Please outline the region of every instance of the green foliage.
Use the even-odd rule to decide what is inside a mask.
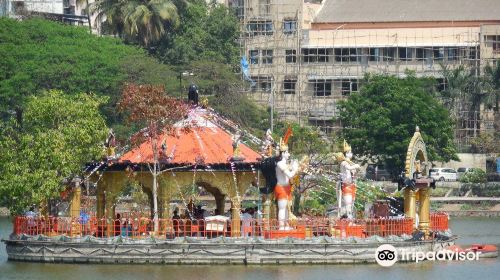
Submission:
[[[327,209],[332,206],[337,205],[336,182],[328,180],[325,178],[318,178],[317,186],[309,191],[307,192],[307,196],[304,200],[303,206],[303,212],[314,215],[324,215]]]
[[[289,140],[288,145],[292,154],[295,156],[300,156],[305,155],[312,156],[327,155],[330,151],[332,146],[326,138],[322,136],[322,134],[319,128],[314,128],[307,126],[302,126],[297,123],[277,122],[275,129],[275,135],[274,139],[278,139],[284,135],[290,124],[293,132],[293,136]]]
[[[173,2],[169,0],[130,0],[126,1],[108,0],[97,0],[90,9],[97,14],[97,21],[103,21],[106,28],[109,33],[118,35],[128,41],[132,42],[136,42],[144,46],[148,46],[156,42],[172,27],[178,26],[178,16],[177,9]]]
[[[21,22],[6,18],[0,18],[0,77],[0,115],[4,118],[9,115],[8,111],[22,111],[26,98],[34,94],[38,94],[45,90],[56,89],[69,93],[90,92],[100,96],[109,96],[108,102],[101,107],[109,125],[116,126],[117,136],[123,138],[129,135],[135,128],[121,125],[121,116],[115,111],[115,104],[119,100],[124,82],[132,82],[148,84],[167,84],[171,87],[177,84],[176,73],[171,67],[161,64],[155,59],[146,55],[144,51],[136,47],[124,45],[120,40],[107,37],[99,37],[89,34],[87,28],[64,25],[40,19],[25,20]]]
[[[381,188],[374,185],[367,181],[361,180],[356,181],[357,190],[356,195],[356,199],[354,204],[356,210],[364,210],[366,202],[374,202],[375,200],[382,199],[388,196],[388,194],[384,192]]]
[[[486,183],[486,172],[481,169],[477,168],[475,168],[473,169],[468,171],[463,174],[460,178],[460,182],[465,183]]]
[[[488,133],[484,132],[486,133],[481,133],[478,137],[474,138],[470,141],[471,145],[471,152],[476,153],[494,153],[500,151],[500,132],[492,132]]]
[[[160,60],[169,64],[180,65],[189,65],[192,61],[205,60],[235,65],[238,61],[239,49],[237,42],[239,35],[239,24],[238,20],[230,10],[223,5],[213,4],[209,6],[203,1],[191,1],[189,5],[176,4],[179,8],[180,23],[179,28],[170,33],[166,34],[162,40],[151,50]]]
[[[500,61],[496,61],[495,66],[487,65],[484,70],[488,87],[488,94],[485,100],[486,105],[491,108],[494,108],[494,111],[498,113],[500,104]]]
[[[56,196],[60,190],[63,180],[80,173],[84,164],[101,156],[103,151],[102,144],[107,134],[106,124],[99,112],[99,106],[107,100],[92,95],[84,94],[68,95],[58,91],[51,91],[35,96],[31,96],[27,100],[23,116],[20,121],[13,119],[1,123],[3,133],[0,137],[0,196],[7,198],[7,206],[13,213],[19,213],[30,204],[37,204],[49,198]]]
[[[427,146],[427,151],[431,161],[441,161],[458,160],[453,142],[453,124],[448,112],[433,95],[433,84],[427,79],[420,79],[408,72],[408,78],[402,79],[393,76],[373,75],[366,75],[364,84],[359,93],[352,94],[348,100],[339,102],[340,120],[344,127],[344,135],[352,147],[354,154],[375,162],[384,162],[389,169],[396,170],[403,170],[408,145],[417,125],[419,126],[424,140]]]

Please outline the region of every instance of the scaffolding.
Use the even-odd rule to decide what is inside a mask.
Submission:
[[[344,23],[334,28],[325,28],[314,26],[313,19],[321,4],[306,3],[302,0],[233,0],[232,5],[240,19],[241,31],[240,43],[242,56],[247,56],[251,81],[244,90],[259,103],[270,106],[281,119],[296,121],[304,125],[318,126],[328,134],[341,129],[341,124],[333,120],[337,113],[337,103],[358,91],[365,73],[376,73],[393,75],[404,77],[406,70],[414,71],[418,77],[434,77],[439,81],[438,90],[446,89],[446,81],[443,77],[443,66],[453,68],[462,65],[477,75],[481,75],[481,70],[485,64],[500,58],[500,35],[500,25],[486,27],[426,27],[404,28],[366,29],[347,28]],[[465,100],[460,100],[459,106],[453,106],[452,115],[457,121],[455,134],[457,143],[460,148],[469,144],[470,139],[476,137],[480,132],[493,130],[492,115],[481,111],[471,112]]]

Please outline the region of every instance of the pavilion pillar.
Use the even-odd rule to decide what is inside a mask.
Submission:
[[[104,188],[98,186],[97,191],[97,198],[96,213],[97,219],[101,219],[104,218],[105,215],[104,210],[105,212],[104,202],[105,204],[105,199]]]
[[[416,192],[410,188],[405,188],[404,193],[404,208],[405,216],[413,218],[414,221],[416,217]]]
[[[81,191],[80,182],[78,181],[79,182],[74,182],[73,190],[71,198],[70,211],[70,215],[72,219],[77,219],[80,217],[81,205]]]
[[[73,189],[70,205],[71,228],[71,234],[72,236],[79,235],[81,234],[81,230],[79,218],[80,218],[81,204],[81,192],[80,181],[75,179]]]
[[[213,193],[215,200],[216,204],[215,215],[224,215],[225,209],[225,200],[226,196],[224,194],[220,193],[221,194],[218,193],[214,194]]]
[[[261,197],[262,201],[262,205],[263,207],[262,214],[262,218],[264,222],[264,228],[267,230],[269,230],[270,226],[269,227],[270,219],[270,215],[271,203],[269,197],[269,195],[264,194],[263,193]]]
[[[241,205],[240,196],[236,196],[231,199],[232,204],[231,213],[231,237],[240,237],[241,235],[241,225],[240,221],[241,221],[240,217]]]
[[[105,223],[100,223],[101,227],[107,227],[105,230],[102,228],[100,230],[102,234],[105,231],[107,236],[111,236],[113,235],[115,215],[115,202],[118,195],[120,191],[123,187],[127,180],[127,175],[123,172],[107,171],[109,172],[104,171],[104,173],[98,183],[97,200],[97,213],[98,219],[105,217],[106,219]]]
[[[428,187],[424,187],[419,190],[419,200],[420,204],[419,211],[419,224],[418,229],[424,233],[426,237],[429,235],[430,221],[430,190]]]

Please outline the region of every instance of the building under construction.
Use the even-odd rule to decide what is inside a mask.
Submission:
[[[241,49],[249,64],[248,86],[245,90],[258,102],[271,106],[280,118],[294,120],[302,123],[320,126],[327,132],[340,128],[341,124],[334,121],[337,102],[359,90],[361,80],[366,73],[382,73],[404,77],[406,70],[411,70],[421,77],[436,77],[441,90],[446,88],[446,82],[443,78],[443,66],[450,70],[462,64],[479,76],[484,66],[500,58],[500,2],[493,0],[413,0],[409,1],[391,0],[332,0],[316,1],[290,0],[234,0],[228,4],[234,8],[241,22]],[[493,130],[493,113],[483,109],[476,112],[469,112],[470,105],[462,102],[452,112],[457,120],[456,139],[460,147],[466,147],[470,139],[477,136],[479,132]]]

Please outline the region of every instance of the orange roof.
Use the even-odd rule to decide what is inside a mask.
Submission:
[[[178,123],[176,126],[175,135],[164,135],[160,137],[159,146],[166,140],[167,147],[165,155],[160,156],[160,160],[168,160],[168,164],[200,164],[207,165],[228,163],[233,154],[232,141],[232,136],[209,120],[207,112],[199,107],[191,111],[188,119]],[[119,162],[129,161],[132,163],[151,163],[153,159],[151,144],[148,140],[119,158]],[[240,144],[240,151],[244,159],[241,163],[255,163],[260,161],[261,155],[254,151],[244,144]],[[191,129],[187,130],[182,129],[187,122],[195,123]]]

